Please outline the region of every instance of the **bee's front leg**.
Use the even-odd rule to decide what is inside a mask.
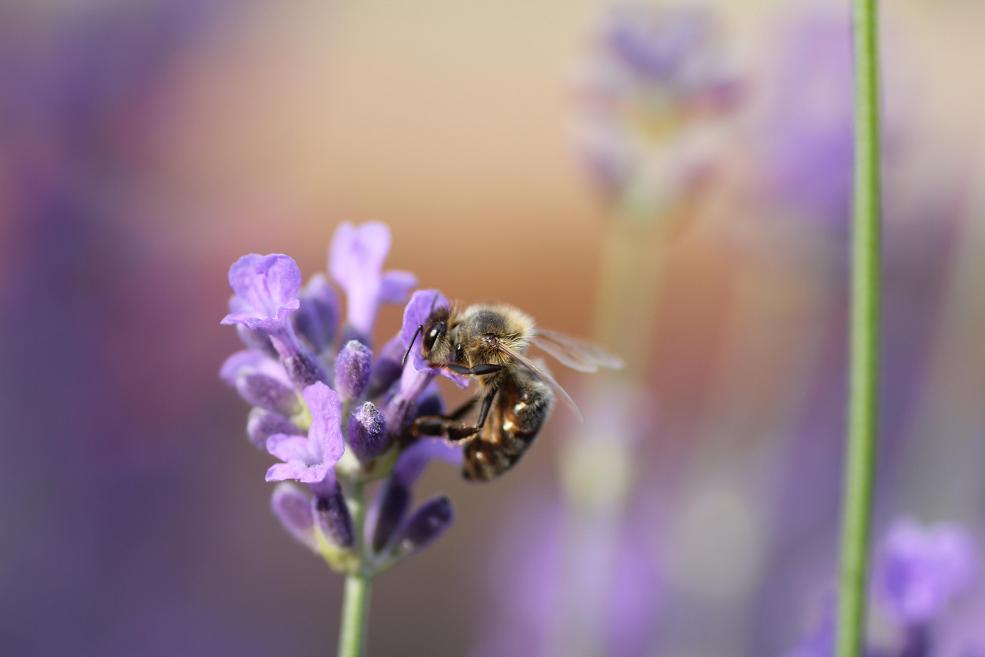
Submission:
[[[436,416],[423,416],[416,419],[410,429],[412,437],[433,436],[439,436],[443,435],[454,441],[459,441],[474,435],[482,429],[497,391],[493,390],[483,397],[478,418],[474,426],[463,425],[457,421],[472,408],[477,399],[472,399],[448,417]]]

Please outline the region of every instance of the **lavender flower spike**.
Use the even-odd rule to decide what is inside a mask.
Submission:
[[[390,230],[384,223],[372,222],[356,226],[344,221],[337,229],[330,248],[329,259],[329,270],[332,276],[345,291],[347,298],[347,323],[361,335],[370,336],[378,308],[381,303],[402,303],[418,281],[413,274],[403,271],[381,271],[391,244]]]
[[[344,452],[344,443],[340,427],[341,405],[337,393],[323,383],[316,383],[304,389],[303,395],[312,418],[307,437],[283,434],[277,434],[270,437],[266,442],[267,452],[285,462],[270,467],[266,474],[266,481],[280,481],[290,479],[305,483],[321,483],[333,474],[334,467]]]
[[[875,567],[876,588],[882,599],[903,624],[912,626],[926,623],[931,620],[948,604],[969,585],[975,568],[974,550],[971,538],[966,530],[954,524],[943,524],[928,528],[922,527],[912,521],[902,521],[895,525],[885,538]]]

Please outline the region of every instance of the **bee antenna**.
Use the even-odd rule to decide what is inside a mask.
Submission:
[[[408,346],[402,358],[401,363],[401,368],[405,365],[411,351],[417,339],[424,330],[423,324],[420,324],[416,329],[411,341]]]

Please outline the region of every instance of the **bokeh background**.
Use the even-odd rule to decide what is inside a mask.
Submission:
[[[245,406],[216,376],[237,340],[220,324],[229,293],[225,270],[243,252],[289,252],[308,274],[324,268],[327,245],[339,221],[383,220],[395,234],[389,262],[463,302],[497,298],[529,310],[543,325],[600,341],[629,360],[628,374],[602,380],[559,371],[587,414],[584,426],[560,409],[520,468],[488,486],[469,485],[448,468],[433,467],[423,483],[454,498],[457,522],[441,542],[378,580],[372,603],[370,655],[783,655],[809,627],[833,586],[844,396],[851,93],[848,3],[755,0],[645,5],[696,8],[715,28],[699,39],[688,29],[647,32],[646,11],[617,16],[602,2],[256,2],[248,0],[14,1],[0,7],[0,435],[4,464],[0,502],[0,652],[20,656],[321,655],[334,651],[342,581],[285,535],[269,510],[268,459],[244,441]],[[897,0],[885,4],[886,193],[884,403],[876,532],[900,517],[963,522],[980,536],[985,514],[985,293],[984,122],[985,6],[973,0]],[[604,39],[614,20],[688,57],[713,50],[708,70],[678,87],[655,75],[655,96],[639,101],[620,74],[618,49]],[[978,580],[954,623],[981,609],[985,583]],[[389,307],[378,321],[380,342],[397,330],[401,308]]]

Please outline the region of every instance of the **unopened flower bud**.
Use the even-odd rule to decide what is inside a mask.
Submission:
[[[373,403],[367,401],[358,409],[350,415],[347,430],[347,435],[350,448],[360,461],[369,461],[383,454],[390,447],[392,437],[387,434],[384,416]]]
[[[346,548],[351,547],[354,543],[354,533],[352,521],[345,499],[338,484],[336,482],[332,491],[326,495],[319,494],[314,501],[314,515],[319,529],[330,542],[339,547]]]
[[[294,317],[294,325],[297,332],[317,354],[331,347],[339,318],[339,301],[337,293],[323,274],[316,274],[309,281],[300,294],[300,306]]]
[[[435,540],[449,528],[453,520],[453,508],[449,499],[445,496],[439,496],[431,499],[421,505],[411,518],[401,533],[398,542],[400,551],[407,554],[419,551]]]
[[[395,532],[400,525],[406,514],[410,501],[410,493],[408,489],[395,479],[391,479],[384,486],[381,494],[372,540],[372,546],[375,552],[381,552],[390,542]]]
[[[311,549],[316,550],[314,522],[310,501],[306,495],[293,485],[286,483],[281,483],[274,490],[271,502],[272,510],[284,528],[297,540]]]
[[[345,400],[358,399],[364,391],[369,381],[372,358],[372,353],[368,347],[356,340],[349,340],[339,354],[335,366],[335,387],[340,396]]]

